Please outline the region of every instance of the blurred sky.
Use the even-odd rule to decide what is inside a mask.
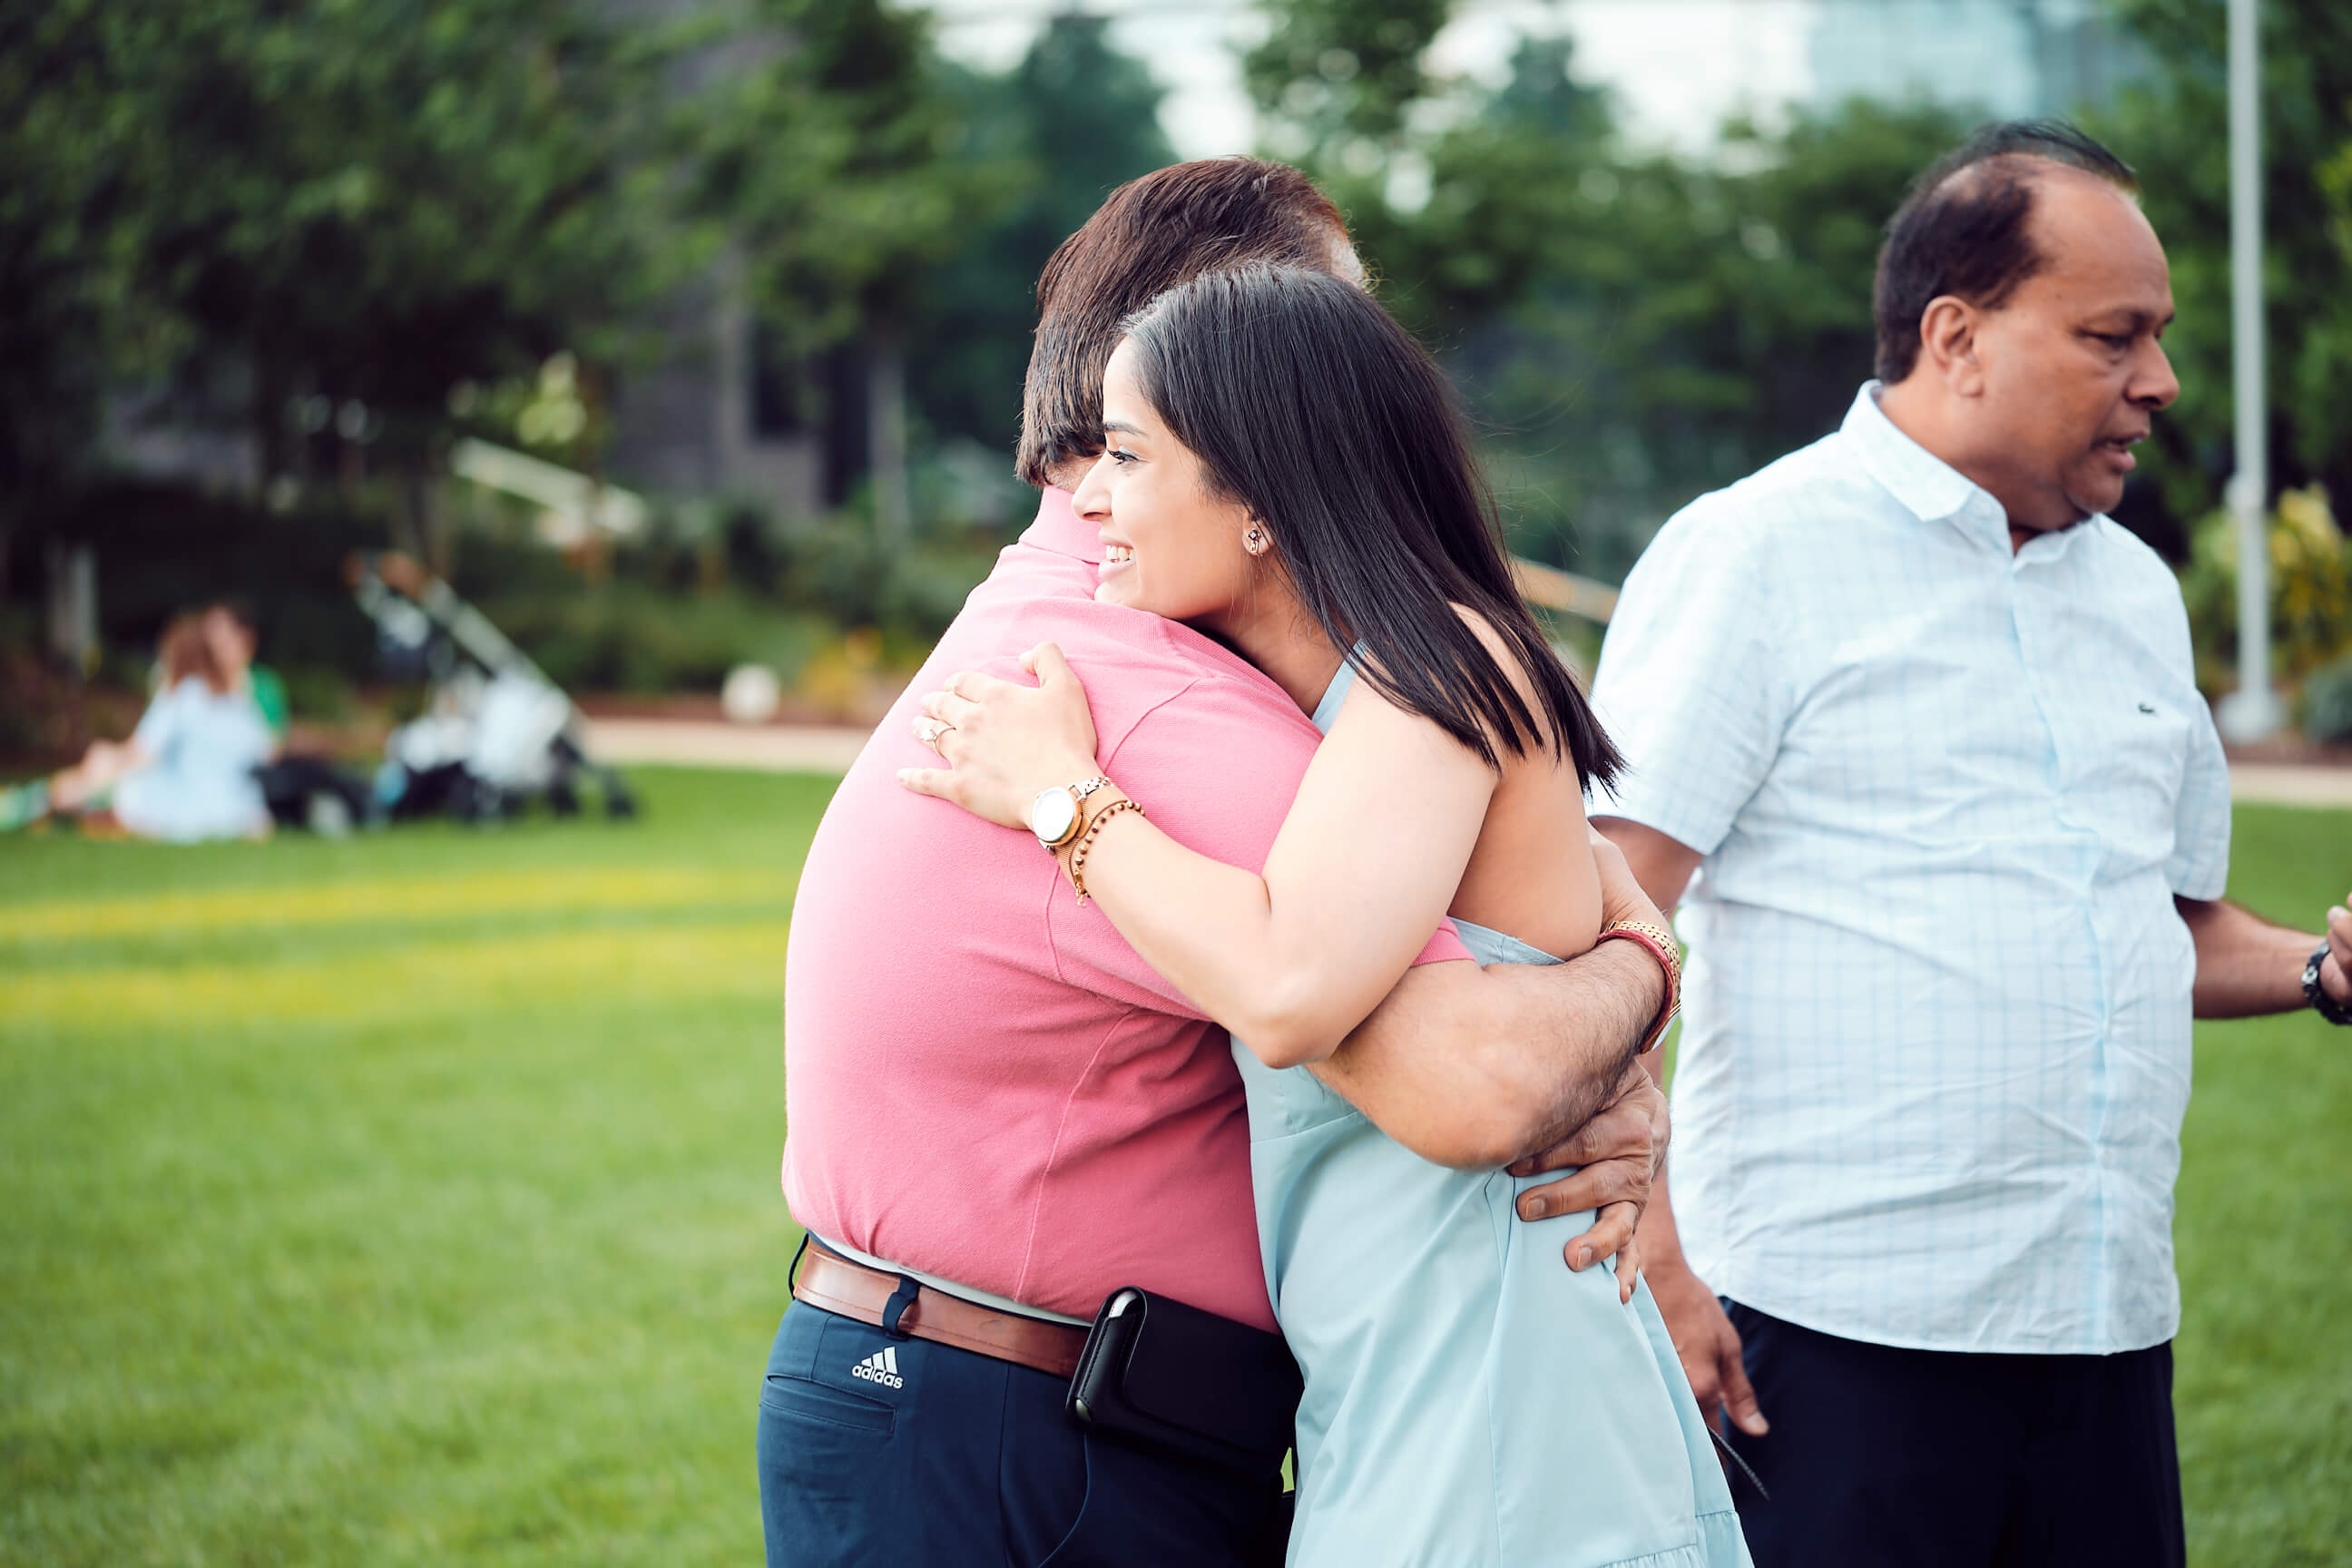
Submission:
[[[1709,145],[1724,117],[1742,109],[1767,119],[1811,89],[1806,42],[1826,0],[1465,0],[1431,52],[1435,70],[1487,81],[1500,80],[1516,40],[1524,33],[1572,35],[1580,77],[1613,90],[1625,131],[1639,142],[1696,152]],[[1121,48],[1145,62],[1169,93],[1161,118],[1180,156],[1199,157],[1250,150],[1257,140],[1250,104],[1241,86],[1237,50],[1263,37],[1264,19],[1249,0],[1087,0],[1074,8],[1065,0],[929,0],[946,52],[976,66],[1001,69],[1018,59],[1045,16],[1066,7],[1115,17],[1112,37]]]

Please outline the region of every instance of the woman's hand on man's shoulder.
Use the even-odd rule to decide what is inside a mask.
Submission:
[[[1085,688],[1056,646],[1049,641],[1022,655],[1022,668],[1039,679],[1035,686],[961,670],[921,700],[912,727],[916,740],[932,750],[946,767],[900,769],[897,779],[909,791],[947,801],[1000,826],[1027,829],[1032,804],[1043,791],[1081,783],[1097,774],[1097,738]]]

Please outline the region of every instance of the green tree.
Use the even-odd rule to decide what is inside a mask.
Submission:
[[[73,478],[92,441],[106,342],[100,291],[88,264],[80,204],[47,143],[54,139],[57,100],[40,91],[37,44],[46,15],[34,6],[0,6],[0,592],[5,592],[9,533]]]
[[[601,362],[618,353],[634,314],[668,275],[649,217],[661,176],[644,158],[660,53],[655,39],[612,26],[568,0],[291,0],[264,8],[226,0],[164,0],[135,6],[56,0],[24,20],[13,7],[5,82],[13,110],[0,158],[43,170],[34,198],[6,210],[8,256],[68,256],[117,368],[151,376],[235,367],[247,382],[249,418],[271,472],[294,464],[287,412],[298,395],[365,405],[388,461],[413,469],[427,462],[453,385],[515,372],[563,345]]]
[[[930,42],[929,16],[867,0],[751,0],[740,16],[710,24],[706,79],[680,113],[677,148],[690,174],[692,208],[724,235],[739,258],[754,302],[785,354],[806,353],[841,341],[881,319],[900,323],[929,270],[954,250],[961,232],[991,214],[1004,197],[1008,170],[960,157],[970,132]]]
[[[972,228],[988,221],[1010,196],[1012,168],[1000,161],[961,156],[970,131],[930,42],[929,16],[866,0],[751,0],[749,35],[732,39],[683,120],[694,206],[727,237],[767,333],[769,353],[797,359],[857,334],[866,346],[868,455],[876,526],[886,542],[903,541],[911,529],[905,384],[906,337],[928,278]]]
[[[576,452],[592,464],[610,375],[650,343],[661,300],[729,255],[782,352],[794,355],[859,332],[887,348],[902,331],[929,273],[1006,195],[1002,173],[961,154],[965,127],[951,96],[941,94],[926,19],[869,0],[762,0],[641,9],[562,0],[161,0],[137,5],[59,0],[0,7],[0,343],[12,351],[0,373],[0,480],[14,495],[64,482],[61,455],[88,450],[97,390],[125,380],[237,386],[268,475],[302,468],[320,410],[334,411],[422,519],[459,390],[532,376],[557,353],[588,414]]]
[[[1734,121],[1715,155],[1700,159],[1630,153],[1617,136],[1607,95],[1577,77],[1569,39],[1525,37],[1500,88],[1472,96],[1388,58],[1375,87],[1351,96],[1344,60],[1335,79],[1321,57],[1368,36],[1427,42],[1447,10],[1348,0],[1298,0],[1278,10],[1273,37],[1251,57],[1253,93],[1280,124],[1286,117],[1328,186],[1339,193],[1385,303],[1442,355],[1476,419],[1515,545],[1526,553],[1607,576],[1620,575],[1673,509],[1833,429],[1873,363],[1871,287],[1882,226],[1918,170],[1958,139],[1966,123],[1945,111],[1858,103],[1798,116],[1776,133]],[[1426,177],[1426,201],[1392,205],[1396,171],[1417,161]],[[1444,92],[1444,115],[1419,108]]]
[[[1578,240],[1600,226],[1595,193],[1613,189],[1615,150],[1612,115],[1604,93],[1575,79],[1569,39],[1524,39],[1514,54],[1510,77],[1475,112],[1435,139],[1421,155],[1427,164],[1431,194],[1416,210],[1394,211],[1383,197],[1358,200],[1350,212],[1360,249],[1375,262],[1384,302],[1433,344],[1451,344],[1479,323],[1526,300],[1540,279],[1577,264]]]
[[[2330,172],[2352,167],[2352,10],[2332,0],[2265,0],[2262,7],[2262,133],[2273,491],[2321,481],[2338,500],[2352,494],[2352,237],[2344,217],[2352,208],[2352,176]],[[2176,558],[2185,550],[2188,525],[2217,505],[2232,464],[2225,12],[2209,0],[2115,0],[2118,14],[2146,45],[2158,69],[2088,119],[2089,127],[2137,168],[2147,213],[2168,247],[2179,318],[2165,342],[2183,384],[2180,401],[2158,422],[2149,448],[2147,527]]]
[[[1702,164],[1667,157],[1624,158],[1581,175],[1551,230],[1557,241],[1522,300],[1463,354],[1482,409],[1496,428],[1491,443],[1501,472],[1521,491],[1519,526],[1525,549],[1610,577],[1622,574],[1663,518],[1701,492],[1725,485],[1833,429],[1873,365],[1872,282],[1882,226],[1918,170],[1958,138],[1963,125],[1944,111],[1856,102],[1826,113],[1799,115],[1776,136],[1735,123],[1725,137],[1727,155]]]
[[[1328,178],[1345,172],[1360,178],[1373,174],[1380,160],[1405,134],[1407,110],[1430,94],[1433,85],[1423,64],[1426,49],[1453,14],[1453,0],[1279,0],[1269,6],[1269,36],[1244,57],[1244,76],[1254,100],[1276,122],[1277,153]]]
[[[1035,312],[1034,284],[1052,250],[1090,216],[1111,188],[1176,159],[1157,118],[1162,92],[1141,63],[1111,46],[1104,19],[1064,13],[1048,21],[1017,67],[1005,75],[959,74],[954,79],[972,133],[963,156],[986,168],[1016,169],[1015,194],[993,221],[968,231],[958,249],[930,272],[910,341],[909,377],[918,405],[934,433],[966,437],[991,449],[1008,450],[1014,437]]]

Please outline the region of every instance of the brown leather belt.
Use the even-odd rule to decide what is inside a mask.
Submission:
[[[983,1307],[920,1284],[899,1316],[897,1326],[899,1332],[1029,1367],[1066,1381],[1074,1374],[1087,1336],[1087,1330]],[[900,1277],[849,1260],[813,1244],[807,1247],[791,1285],[793,1299],[877,1328],[884,1327],[887,1308],[902,1285]]]

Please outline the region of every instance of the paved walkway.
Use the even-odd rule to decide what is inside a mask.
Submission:
[[[600,763],[649,763],[832,773],[845,773],[865,743],[869,731],[825,726],[794,725],[738,725],[709,721],[602,718],[586,720],[590,752]]]
[[[2352,807],[2352,767],[2240,763],[2231,764],[2231,793],[2234,799],[2260,803],[2319,807]]]
[[[844,773],[866,742],[867,731],[837,727],[778,725],[743,726],[701,721],[607,718],[589,721],[590,746],[599,761],[619,763],[650,763],[833,773]],[[2308,806],[2352,808],[2352,768],[2240,763],[2231,767],[2232,797],[2244,801]]]

